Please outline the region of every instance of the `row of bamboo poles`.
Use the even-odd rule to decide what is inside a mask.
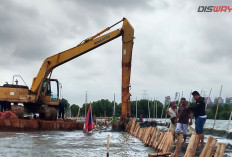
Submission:
[[[165,133],[160,131],[158,128],[154,127],[141,128],[139,124],[141,123],[135,121],[134,119],[130,119],[130,120],[126,128],[126,131],[130,134],[138,138],[143,142],[145,146],[151,147],[158,153],[153,153],[148,155],[148,157],[167,156],[171,155],[171,157],[179,157],[180,155],[183,137],[183,134],[179,134],[177,137],[177,142],[175,146],[175,149],[173,153],[170,152],[172,148],[174,145],[173,136],[173,132],[170,131]],[[217,140],[210,136],[209,136],[208,140],[203,149],[200,155],[200,157],[223,157],[226,145],[222,143],[218,143],[216,150],[217,151],[214,151]],[[197,149],[197,146],[199,142],[199,136],[196,134],[192,134],[190,138],[188,146],[185,152],[185,157],[194,157]]]
[[[217,140],[214,138],[210,136],[209,135],[208,140],[203,149],[201,153],[200,157],[204,157],[211,156],[214,154],[214,157],[223,157],[224,152],[225,150],[226,144],[222,143],[218,143],[217,147],[215,152],[214,153],[216,142],[217,144]]]
[[[155,127],[141,128],[139,124],[141,123],[134,121],[136,120],[131,119],[128,124],[126,130],[128,133],[140,139],[144,144],[145,145],[154,148],[154,150],[158,153],[149,154],[149,157],[163,156],[167,156],[171,154],[171,152],[170,151],[173,146],[174,142],[173,141],[173,133],[171,132],[164,133],[159,130],[159,129]]]

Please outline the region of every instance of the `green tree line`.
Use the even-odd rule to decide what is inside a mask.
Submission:
[[[91,103],[92,107],[92,111],[94,116],[101,117],[106,116],[108,117],[113,115],[114,106],[114,102],[107,99],[100,99],[102,100],[95,101]],[[146,118],[149,117],[148,108],[148,100],[143,99],[137,101],[137,116],[138,118],[141,113],[145,119]],[[149,101],[150,113],[150,118],[155,117],[156,112],[155,110],[155,106],[156,102],[152,101]],[[75,104],[71,105],[71,113],[73,117],[77,116],[79,110],[79,106]],[[121,103],[115,103],[115,116],[121,117]],[[160,118],[162,113],[163,105],[160,101],[157,101],[157,117]],[[134,117],[136,116],[136,101],[131,101],[131,116]],[[81,108],[80,109],[80,116],[85,116],[85,106],[86,108],[86,112],[88,111],[89,105],[90,104],[83,104]]]
[[[97,116],[98,117],[102,117],[106,116],[108,117],[113,115],[113,112],[114,102],[107,99],[100,99],[102,100],[95,101],[91,103],[93,115]],[[137,117],[139,117],[141,113],[145,119],[149,117],[148,108],[148,100],[144,99],[143,99],[137,101]],[[217,119],[228,120],[230,116],[231,111],[231,107],[230,104],[227,104],[223,105],[219,104]],[[81,108],[77,105],[76,104],[70,105],[67,100],[65,100],[68,105],[71,109],[71,113],[73,117],[76,117],[80,108],[80,116],[85,116],[85,104],[83,104]],[[164,118],[166,113],[165,112],[169,105],[165,105],[164,110],[163,105],[160,101],[157,101],[157,116],[157,117],[161,119],[162,109],[163,109],[163,118]],[[209,119],[214,119],[216,111],[217,105],[218,104],[214,104],[211,108],[206,111],[208,120]],[[151,118],[155,117],[156,112],[155,109],[155,104],[156,102],[152,101],[149,101],[150,112],[150,116]],[[121,116],[121,103],[115,103],[115,115],[119,117]],[[136,116],[136,101],[131,101],[131,116],[134,117]],[[89,104],[86,104],[86,113],[88,110]],[[194,103],[190,103],[190,106],[194,106],[196,104]]]
[[[231,111],[231,107],[230,104],[225,104],[223,105],[219,104],[218,109],[217,119],[226,120],[228,120],[230,116]],[[215,117],[216,110],[217,106],[217,104],[214,104],[210,109],[206,111],[207,115],[207,118],[212,119],[216,118]]]

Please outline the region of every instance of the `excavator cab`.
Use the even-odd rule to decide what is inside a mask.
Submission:
[[[60,92],[59,85],[60,85],[57,79],[47,79],[47,80],[43,82],[41,92],[41,96],[42,100],[45,100],[45,104],[55,106],[53,105],[57,106],[59,103],[59,90]]]

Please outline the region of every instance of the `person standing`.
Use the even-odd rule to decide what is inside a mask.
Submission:
[[[176,122],[177,110],[177,106],[175,101],[172,101],[171,103],[171,107],[165,112],[170,116],[170,120],[169,131],[172,131],[173,133],[173,137],[175,142],[175,136]]]
[[[62,98],[59,103],[59,118],[63,118],[64,120],[64,115],[66,104],[65,100]]]
[[[140,116],[139,121],[142,122],[143,122],[143,115],[141,113]]]
[[[188,108],[194,113],[195,121],[195,128],[196,132],[199,136],[200,140],[198,146],[203,146],[204,140],[204,124],[206,120],[207,116],[206,117],[205,107],[206,105],[204,100],[205,100],[204,98],[200,96],[200,95],[197,91],[193,91],[195,92],[192,92],[192,95],[195,100],[196,100],[196,104],[193,106]]]
[[[186,139],[188,131],[188,124],[191,125],[192,125],[192,117],[190,109],[188,107],[188,103],[187,105],[186,100],[185,98],[181,98],[180,107],[179,105],[178,113],[176,118],[177,118],[176,130],[175,130],[177,134],[178,134],[182,133],[184,138],[183,144],[187,143],[186,142]],[[189,121],[190,118],[190,123]]]

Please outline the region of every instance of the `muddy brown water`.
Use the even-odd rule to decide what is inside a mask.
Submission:
[[[149,147],[145,147],[142,142],[138,139],[124,132],[103,132],[101,133],[95,132],[92,134],[85,134],[81,131],[74,131],[70,132],[60,131],[49,131],[47,132],[43,131],[41,132],[26,132],[22,133],[10,132],[0,132],[0,156],[13,157],[42,157],[68,157],[72,156],[77,157],[102,157],[106,156],[107,135],[111,136],[110,137],[110,156],[117,157],[129,157],[134,156],[143,157],[147,157],[149,153],[154,153],[153,149]]]
[[[156,153],[153,149],[149,147],[145,147],[143,143],[138,139],[132,136],[125,132],[104,132],[98,133],[97,131],[92,134],[85,134],[81,131],[41,131],[39,132],[0,132],[0,157],[52,157],[102,157],[106,156],[106,151],[107,135],[111,136],[110,137],[110,157],[147,157],[149,153]],[[232,139],[227,139],[223,136],[212,136],[220,142],[227,144],[232,144]],[[218,120],[216,124],[216,128],[226,128],[228,121]],[[224,157],[232,156],[232,152],[226,152]],[[159,126],[159,129],[164,130],[168,128],[165,126]],[[212,120],[207,120],[207,125],[211,126]],[[205,135],[205,141],[206,142],[209,135]],[[183,151],[180,156],[184,156]]]

